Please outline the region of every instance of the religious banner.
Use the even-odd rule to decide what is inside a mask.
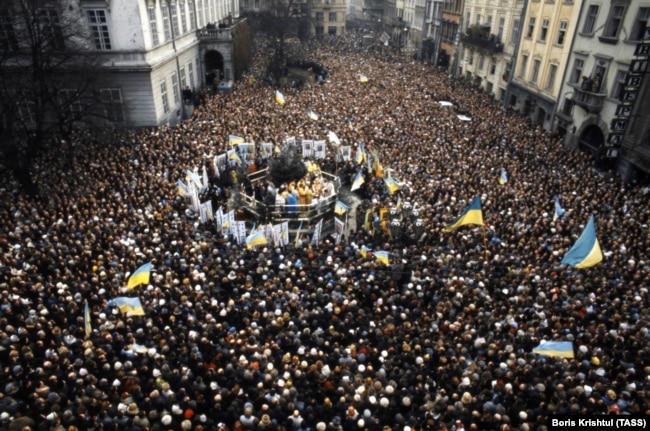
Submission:
[[[326,143],[323,139],[319,141],[314,141],[314,152],[313,157],[316,159],[325,159],[326,155]]]

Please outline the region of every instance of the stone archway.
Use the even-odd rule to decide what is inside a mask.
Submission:
[[[601,150],[605,143],[605,138],[601,128],[594,124],[591,124],[583,129],[579,136],[579,145],[581,149],[586,150],[594,154],[598,154],[600,150]]]
[[[205,54],[204,62],[206,74],[205,77],[207,85],[214,85],[225,78],[224,73],[224,59],[223,55],[219,52],[215,50],[208,50]]]

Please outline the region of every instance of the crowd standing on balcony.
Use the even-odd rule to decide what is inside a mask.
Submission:
[[[0,243],[2,270],[0,309],[0,430],[286,430],[290,431],[413,430],[545,430],[551,414],[648,414],[649,408],[650,343],[648,297],[650,277],[647,188],[623,183],[594,171],[588,155],[562,149],[558,138],[505,113],[490,97],[416,62],[398,63],[380,50],[371,56],[352,34],[320,45],[313,60],[331,70],[325,84],[285,90],[286,104],[280,107],[262,80],[236,82],[233,94],[210,97],[184,125],[122,135],[110,146],[97,144],[89,131],[70,144],[71,166],[59,156],[38,159],[34,173],[42,198],[25,196],[8,175],[3,176]],[[176,196],[175,181],[209,154],[223,153],[230,132],[254,141],[280,143],[288,135],[314,138],[331,129],[345,145],[363,144],[376,152],[403,187],[393,196],[369,171],[358,194],[378,206],[397,205],[397,198],[418,207],[427,229],[421,238],[357,229],[337,245],[328,236],[316,247],[303,240],[298,247],[247,249],[186,214],[184,200]],[[559,265],[560,259],[576,239],[590,214],[595,214],[605,261],[588,270],[576,270]],[[447,234],[442,231],[477,194],[481,199],[486,229],[466,227]],[[574,341],[575,360],[538,356],[531,351],[542,339]],[[139,296],[145,316],[124,315],[107,303],[118,295]],[[147,260],[153,264],[151,283],[124,293],[127,276]],[[437,100],[450,100],[473,121],[459,121],[453,109],[439,107]],[[567,213],[553,221],[553,196],[558,194]],[[390,250],[393,265],[387,266],[371,256],[377,250]],[[90,307],[91,335],[85,337],[84,303]],[[308,107],[322,115],[318,122],[303,121]],[[496,181],[501,167],[509,172],[506,185]],[[251,74],[261,73],[264,65],[256,63]],[[369,76],[368,83],[359,83],[359,73]],[[363,245],[371,251],[364,257],[358,252]]]

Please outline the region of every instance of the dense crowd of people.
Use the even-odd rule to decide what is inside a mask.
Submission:
[[[279,107],[263,78],[264,62],[257,58],[248,78],[235,83],[233,94],[209,96],[183,125],[120,134],[107,146],[89,132],[80,132],[62,156],[38,158],[33,174],[40,193],[36,197],[25,195],[8,174],[2,177],[0,340],[0,430],[285,430],[290,431],[545,430],[551,414],[649,414],[650,337],[647,306],[650,281],[647,187],[625,183],[595,170],[589,155],[563,148],[560,138],[504,111],[490,96],[426,65],[370,51],[353,35],[327,40],[312,51],[312,61],[328,68],[327,80],[298,88],[282,87],[287,103]],[[177,192],[176,180],[228,148],[228,134],[243,136],[250,142],[282,143],[286,137],[322,139],[331,129],[346,146],[363,144],[402,185],[393,195],[368,167],[351,160],[338,168],[346,183],[361,168],[366,180],[358,192],[361,210],[410,203],[426,226],[419,236],[407,219],[399,236],[358,226],[338,244],[328,235],[316,246],[306,240],[280,248],[247,248],[220,234],[213,224],[201,224]],[[593,213],[605,260],[592,268],[578,270],[559,264]],[[476,196],[480,196],[485,225],[442,232]],[[573,341],[575,359],[536,355],[531,352],[543,340]],[[138,296],[146,315],[121,313],[107,302],[116,296]],[[145,261],[153,264],[150,283],[125,292],[128,276]],[[216,205],[227,202],[228,190],[211,177]],[[392,264],[386,265],[371,256],[375,250],[389,250]],[[557,195],[567,213],[553,218],[553,197]],[[89,303],[91,334],[85,334],[84,304]],[[318,121],[306,121],[307,108],[321,115]],[[496,181],[502,167],[509,173],[505,185]],[[456,109],[438,105],[440,99],[454,103]],[[459,121],[457,112],[465,112],[472,121]]]

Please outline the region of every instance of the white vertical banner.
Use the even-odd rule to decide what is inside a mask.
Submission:
[[[302,154],[303,158],[309,158],[313,157],[313,140],[303,140],[302,143]]]
[[[321,219],[316,225],[314,231],[312,239],[311,244],[314,245],[318,246],[320,242],[320,237],[322,229],[323,219]]]
[[[314,158],[317,159],[325,159],[326,155],[326,141],[322,140],[318,141],[314,141]]]
[[[245,242],[246,238],[246,228],[245,221],[237,221],[236,224],[237,240],[238,244],[242,244]]]
[[[206,223],[208,220],[206,208],[206,202],[200,204],[199,213],[199,219],[202,224]]]
[[[341,156],[341,158],[345,161],[350,161],[351,159],[351,146],[341,146],[340,152]]]
[[[283,245],[281,239],[281,231],[282,227],[281,224],[275,224],[277,225],[273,225],[273,242],[275,247],[281,246]]]
[[[216,213],[215,221],[217,229],[217,230],[221,230],[223,227],[223,222],[224,216],[222,207],[219,207],[219,208]]]
[[[192,210],[198,213],[200,210],[200,204],[197,187],[194,181],[190,181],[188,185],[188,191]]]
[[[264,235],[267,240],[268,244],[274,244],[274,230],[273,225],[269,223],[265,226],[264,227]]]
[[[345,224],[342,220],[337,217],[334,218],[335,226],[335,243],[338,245],[341,241],[345,228]]]
[[[285,140],[285,145],[295,145],[296,141],[296,138],[294,137],[287,137]]]
[[[209,181],[207,171],[205,164],[203,164],[202,169],[202,180],[203,186],[202,191],[204,192],[208,190],[209,186]]]
[[[272,156],[273,155],[273,151],[274,145],[271,143],[261,143],[260,146],[260,154],[262,158],[268,158]]]

